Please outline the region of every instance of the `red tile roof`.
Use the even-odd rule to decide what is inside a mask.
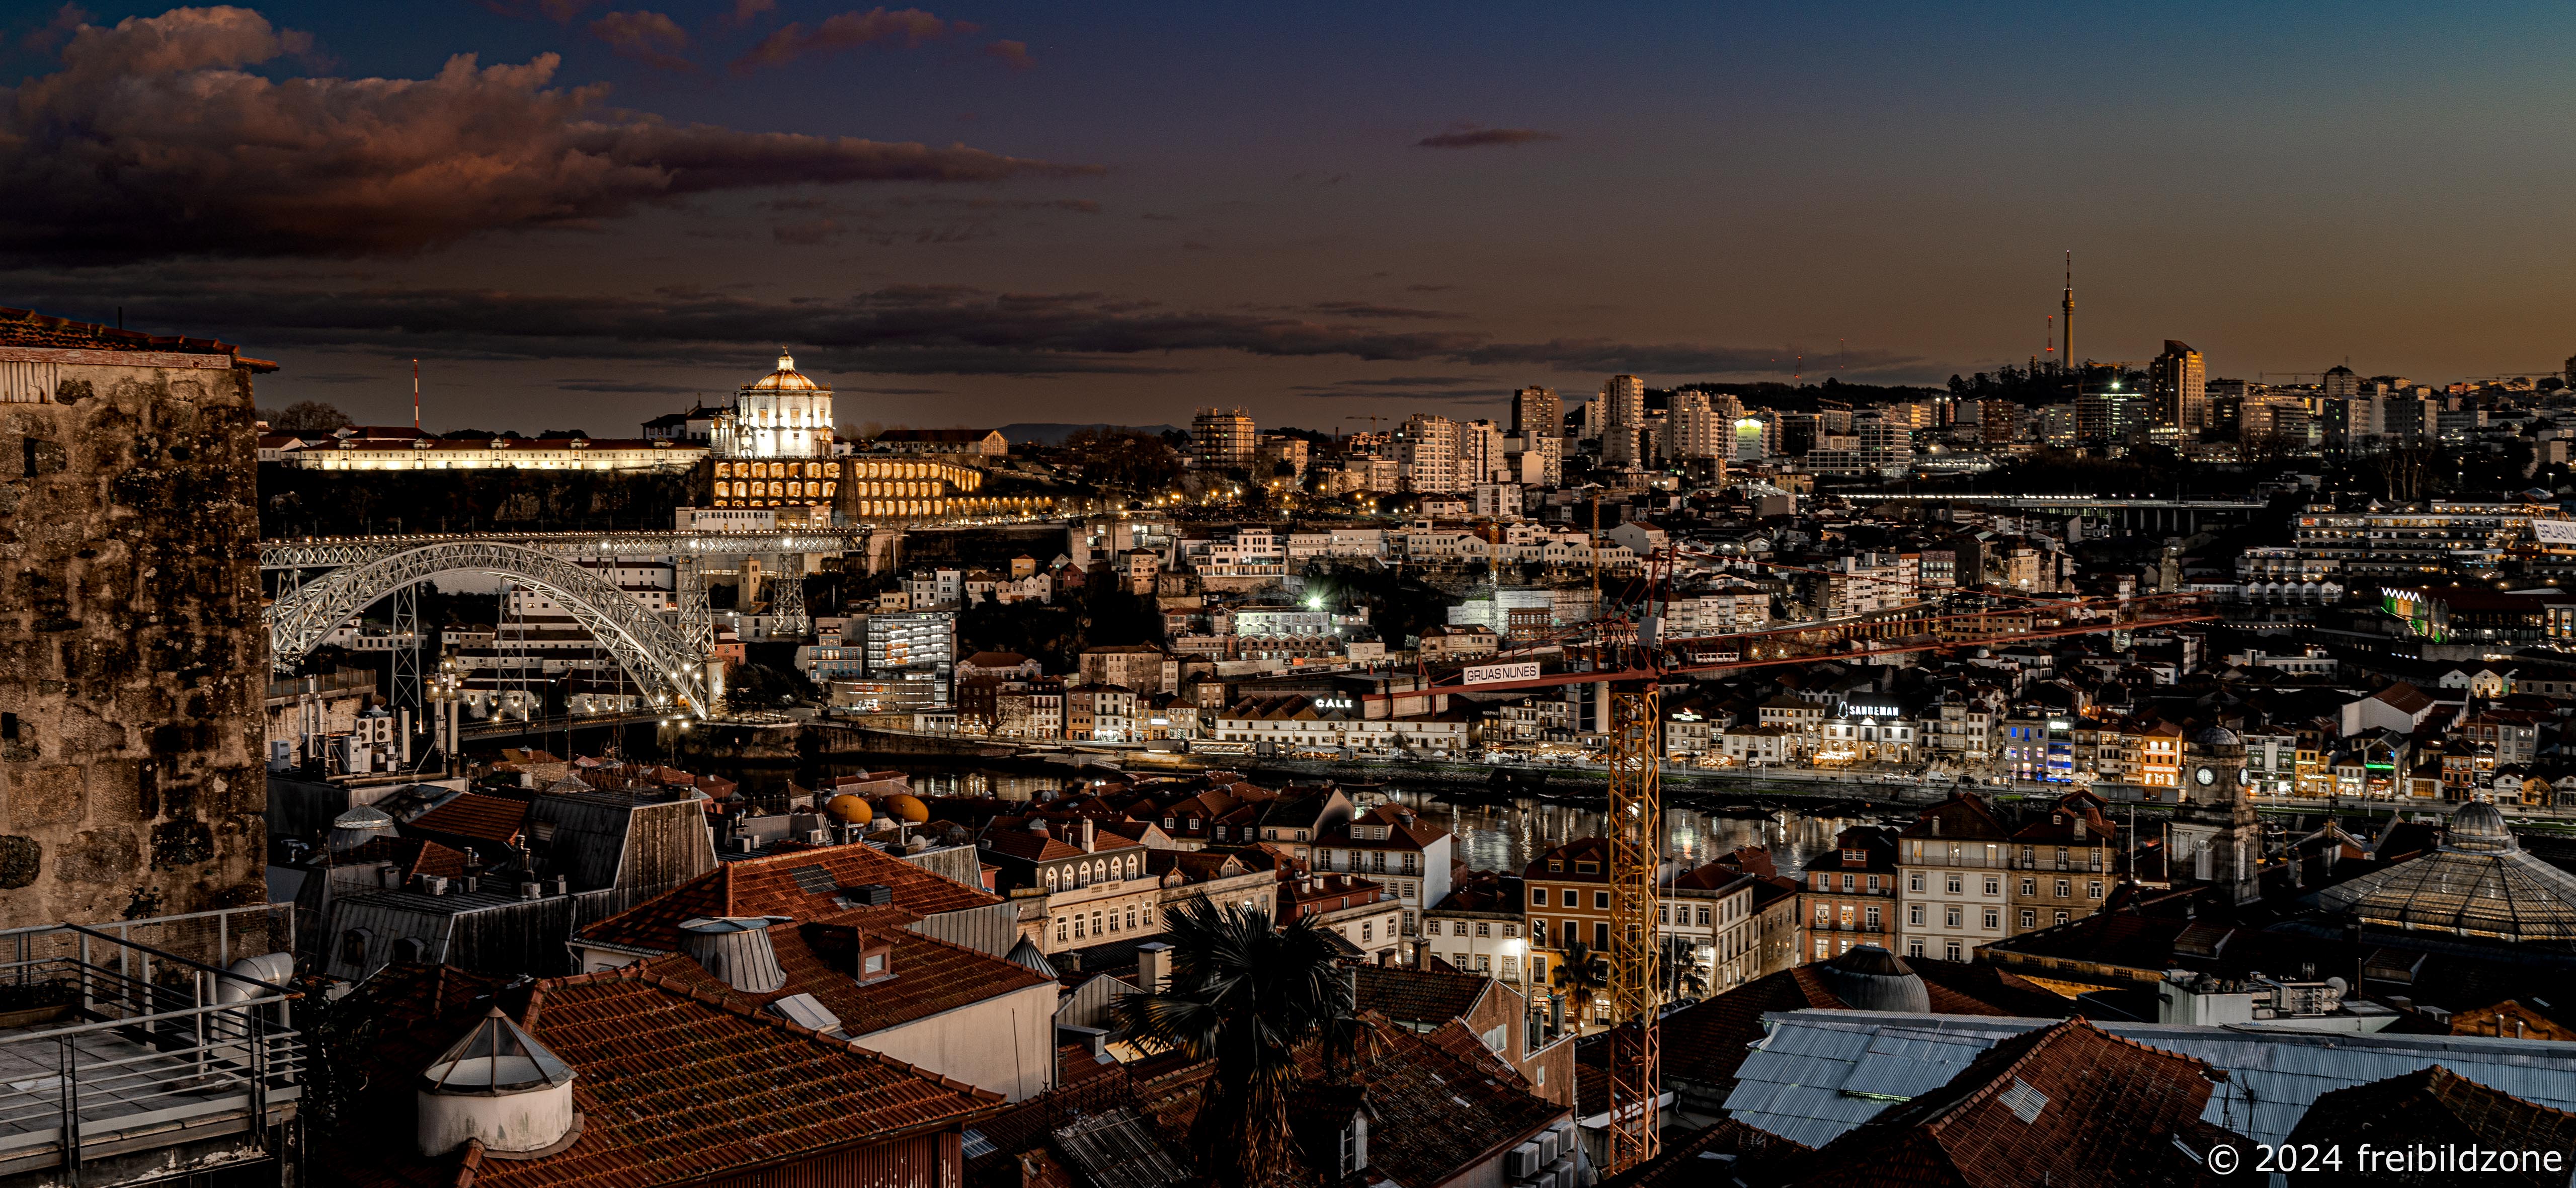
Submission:
[[[465,790],[406,824],[407,829],[510,845],[517,845],[528,811],[528,802]]]
[[[787,982],[779,991],[754,996],[735,991],[688,956],[672,955],[643,963],[651,974],[738,1002],[759,1006],[795,993],[809,993],[841,1019],[843,1030],[854,1038],[1029,987],[1053,982],[1019,965],[893,925],[860,928],[872,940],[889,944],[888,967],[892,976],[860,984],[850,971],[834,967],[810,942],[811,926],[843,923],[844,919],[826,918],[818,921],[772,925],[767,932]],[[853,924],[873,914],[864,910],[841,915]]]
[[[2507,1150],[2556,1151],[2564,1157],[2554,1177],[2535,1171],[2528,1175],[2492,1174],[2482,1177],[2491,1182],[2560,1186],[2567,1182],[2567,1164],[2576,1162],[2576,1115],[2512,1096],[2460,1076],[2437,1064],[2404,1075],[2325,1093],[2313,1102],[2287,1141],[2340,1146],[2349,1152],[2365,1142],[2383,1148],[2470,1146]]]
[[[2204,1168],[2198,1153],[2231,1135],[2199,1120],[2219,1074],[2202,1062],[2111,1036],[2077,1018],[1999,1043],[1941,1088],[1891,1108],[1792,1165],[1781,1183],[1856,1188],[1903,1185],[2190,1184],[2201,1182]]]
[[[465,872],[466,855],[460,851],[426,839],[412,838],[377,837],[334,858],[335,863],[349,865],[366,862],[382,861],[391,863],[405,881],[422,874],[451,878],[462,877]]]
[[[380,1023],[380,1037],[357,1055],[368,1072],[363,1123],[322,1141],[324,1165],[351,1182],[487,1188],[641,1188],[718,1178],[774,1164],[973,1123],[1000,1110],[1003,1097],[848,1045],[637,967],[539,982],[522,998],[491,980],[438,967],[389,966],[360,989],[367,1015]],[[583,1128],[577,1140],[558,1153],[530,1159],[484,1158],[478,1144],[441,1159],[422,1159],[387,1134],[409,1134],[415,1073],[494,1005],[496,992],[501,1008],[572,1067]]]
[[[1363,965],[1354,970],[1357,1009],[1375,1011],[1397,1022],[1434,1025],[1465,1016],[1494,984],[1490,979],[1479,975]]]
[[[696,917],[781,915],[800,920],[844,917],[895,926],[940,913],[993,905],[1002,900],[862,845],[839,845],[768,855],[726,863],[662,896],[579,930],[577,939],[661,953],[678,951],[677,924]],[[890,888],[892,906],[851,912],[834,901],[839,888],[878,883]]]

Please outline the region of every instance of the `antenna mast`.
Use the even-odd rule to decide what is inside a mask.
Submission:
[[[2072,368],[2076,363],[2072,345],[2073,298],[2071,252],[2070,248],[2066,253],[2065,268],[2066,272],[2062,306],[2063,316],[2061,324],[2062,343],[2061,364]]]
[[[416,432],[421,430],[420,400],[419,361],[415,358],[412,362],[413,366],[414,428]]]

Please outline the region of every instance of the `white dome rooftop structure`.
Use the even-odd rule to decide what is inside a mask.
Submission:
[[[418,1142],[422,1155],[438,1158],[478,1139],[489,1152],[520,1155],[549,1151],[578,1139],[579,1119],[573,1101],[574,1070],[496,1007],[471,1031],[423,1070],[418,1082]]]
[[[2501,812],[2492,804],[2472,803],[2456,811],[2437,850],[2322,890],[2318,902],[2326,911],[2347,913],[2366,926],[2442,932],[2522,943],[2576,944],[2576,877],[2523,851]]]

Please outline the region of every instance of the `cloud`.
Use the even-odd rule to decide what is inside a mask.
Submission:
[[[25,48],[39,52],[49,53],[70,37],[72,33],[89,20],[92,14],[75,4],[65,3],[47,23],[22,38],[21,43]]]
[[[1449,312],[1383,305],[1357,301],[1330,301],[1310,304],[1301,308],[1308,312],[1331,316],[1383,319],[1454,319],[1463,315]]]
[[[604,88],[551,86],[560,59],[549,53],[523,65],[479,66],[472,55],[456,55],[431,79],[266,78],[243,69],[307,49],[309,38],[277,29],[250,9],[185,9],[75,30],[59,69],[0,95],[0,254],[23,260],[130,260],[176,255],[348,255],[404,253],[497,229],[578,226],[624,216],[683,195],[797,184],[882,181],[967,182],[1097,173],[1097,168],[1019,159],[968,148],[736,130],[604,109]]]
[[[853,11],[832,16],[811,27],[796,21],[776,30],[731,65],[735,74],[747,74],[763,68],[782,66],[804,56],[840,52],[898,40],[908,49],[958,33],[969,33],[977,27],[963,22],[949,22],[916,7],[892,11],[879,7],[864,13]]]
[[[736,0],[729,18],[732,24],[745,26],[758,17],[775,10],[776,6],[775,0]]]
[[[763,203],[773,211],[811,213],[811,217],[773,224],[772,235],[778,242],[809,246],[837,242],[848,236],[883,246],[901,242],[931,244],[967,242],[999,236],[1004,215],[1023,212],[1099,213],[1099,202],[1081,199],[1010,199],[931,195],[902,197],[855,207],[803,196]]]
[[[1415,143],[1417,147],[1453,149],[1513,145],[1562,140],[1557,134],[1531,129],[1503,128],[1485,128],[1470,124],[1455,124],[1447,131],[1423,138]]]
[[[111,300],[150,308],[161,323],[226,337],[257,351],[304,347],[534,359],[621,359],[703,365],[715,354],[757,365],[772,343],[787,342],[824,370],[905,374],[1165,373],[1191,370],[1187,359],[1148,361],[1146,357],[1211,351],[1274,358],[1341,358],[1703,378],[1777,372],[1778,348],[1582,339],[1504,342],[1473,330],[1349,319],[1322,321],[1274,312],[1182,309],[1095,292],[1000,292],[963,286],[891,286],[838,297],[772,300],[711,288],[564,294],[492,289],[407,289],[313,279],[238,279],[233,270],[167,266],[0,274],[0,291],[22,294],[41,308],[95,308]],[[1912,358],[1855,349],[1843,369],[1849,376],[1904,367]]]
[[[1321,391],[1344,388],[1429,387],[1455,387],[1490,382],[1482,379],[1462,377],[1399,376],[1384,378],[1338,380],[1329,385],[1309,386],[1301,390]]]
[[[705,387],[640,382],[587,379],[565,379],[556,385],[559,390],[591,393],[631,394],[686,394],[704,392]]]
[[[1025,42],[1014,40],[997,40],[985,46],[983,52],[988,56],[998,59],[1014,70],[1026,70],[1034,65]]]
[[[610,12],[589,25],[589,33],[608,45],[616,55],[640,61],[660,69],[684,72],[694,70],[696,66],[680,55],[688,46],[688,36],[673,19],[664,14],[642,10],[627,12]]]

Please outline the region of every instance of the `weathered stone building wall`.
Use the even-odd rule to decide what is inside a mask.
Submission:
[[[107,920],[264,902],[262,698],[268,673],[256,563],[257,523],[251,370],[258,365],[204,340],[163,340],[0,310],[0,926]]]

